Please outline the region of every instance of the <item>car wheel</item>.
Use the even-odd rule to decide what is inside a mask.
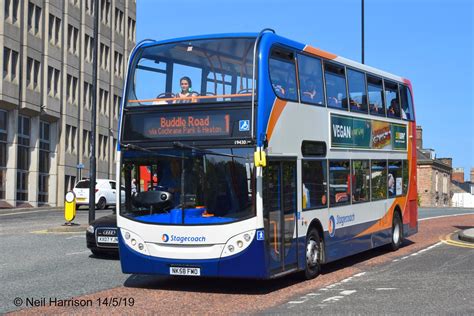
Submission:
[[[306,262],[304,274],[306,279],[312,279],[316,277],[320,274],[321,269],[320,262],[322,248],[321,245],[321,240],[317,228],[312,228],[309,232],[306,238]]]
[[[106,205],[106,199],[103,197],[101,197],[98,202],[96,206],[97,209],[101,210],[105,209]]]
[[[393,216],[392,226],[392,230],[390,248],[394,251],[399,249],[402,243],[403,235],[403,230],[402,221],[399,213],[395,212]]]

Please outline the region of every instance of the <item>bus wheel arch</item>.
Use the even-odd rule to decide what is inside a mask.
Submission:
[[[306,279],[312,279],[316,277],[320,274],[321,270],[321,265],[324,261],[324,244],[323,231],[321,223],[317,220],[313,220],[309,226],[308,229],[305,240],[305,267],[304,274]]]
[[[403,241],[403,219],[400,207],[397,205],[394,210],[392,218],[391,236],[391,240],[389,245],[391,249],[395,251],[399,249]]]

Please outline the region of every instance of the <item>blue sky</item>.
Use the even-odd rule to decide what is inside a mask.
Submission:
[[[417,119],[417,124],[423,126],[423,147],[435,149],[437,157],[453,157],[453,166],[465,168],[466,178],[474,164],[474,65],[473,61],[474,1],[467,0],[365,0],[365,64],[411,79],[413,85]],[[223,0],[137,0],[137,41],[147,38],[164,39],[192,35],[241,32],[257,32],[266,27],[274,28],[278,34],[303,43],[308,44],[350,59],[361,61],[361,5],[359,0],[314,0],[310,1],[296,0],[241,0],[237,1]]]

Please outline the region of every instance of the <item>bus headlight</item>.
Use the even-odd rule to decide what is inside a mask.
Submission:
[[[251,243],[254,238],[255,234],[255,230],[251,231],[250,231],[239,234],[229,239],[224,247],[223,252],[222,250],[221,258],[237,254],[247,248]]]
[[[146,244],[142,238],[136,234],[130,231],[129,231],[122,228],[120,230],[124,241],[127,246],[135,251],[145,255],[149,255],[148,248],[147,250]]]

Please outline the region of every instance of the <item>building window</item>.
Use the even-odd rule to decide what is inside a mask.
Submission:
[[[129,41],[135,42],[135,28],[136,24],[135,20],[130,17],[128,19],[128,37]]]
[[[329,161],[329,183],[330,205],[333,206],[349,204],[350,202],[350,164],[349,160],[339,160],[335,161]]]
[[[27,19],[28,27],[28,31],[33,35],[41,37],[41,16],[42,11],[41,7],[38,6],[30,2],[29,1],[28,8],[28,21]]]
[[[322,69],[321,60],[317,58],[313,58],[308,56],[303,55],[299,55],[298,58],[299,76],[300,88],[301,102],[313,104],[324,105],[324,95],[322,73]]]
[[[67,77],[66,96],[68,102],[72,104],[78,104],[78,99],[77,101],[78,93],[78,78],[68,74]]]
[[[114,95],[113,115],[115,117],[113,118],[118,118],[118,115],[120,110],[122,98],[120,96],[116,95]]]
[[[93,91],[93,85],[85,81],[84,84],[84,97],[83,104],[84,104],[86,109],[90,109],[92,105]]]
[[[18,60],[19,56],[18,52],[15,51],[4,46],[3,74],[3,78],[8,81],[12,82],[17,83],[18,65]]]
[[[384,160],[373,160],[371,166],[371,187],[372,191],[371,196],[373,201],[384,199],[387,197],[387,162]]]
[[[60,47],[61,45],[60,38],[61,40],[61,19],[51,14],[49,16],[49,28],[48,32],[49,36],[49,41],[52,45]]]
[[[94,41],[93,37],[92,37],[87,34],[85,34],[84,45],[84,52],[85,60],[88,62],[92,63],[94,58],[93,53]]]
[[[370,175],[369,160],[353,160],[352,163],[352,185],[351,183],[353,203],[367,202],[370,201]]]
[[[318,208],[327,206],[327,183],[326,160],[304,160],[302,163],[303,200],[302,198],[303,206],[303,210],[308,209]]]
[[[66,125],[65,146],[67,152],[74,153],[76,152],[76,146],[77,128],[75,127],[70,125]]]
[[[109,69],[109,50],[110,52],[109,46],[106,45],[101,43],[100,46],[100,62],[101,68],[108,71]]]
[[[343,66],[341,66],[329,63],[325,63],[324,66],[326,87],[327,101],[328,106],[330,107],[342,109],[347,109],[347,100],[346,85],[345,70]]]
[[[368,112],[367,97],[366,89],[365,74],[361,72],[350,69],[348,69],[347,72],[348,81],[349,95],[350,110],[356,112],[361,112],[366,113]]]
[[[87,130],[83,130],[83,149],[82,147],[84,157],[90,157],[91,153],[90,147],[91,143],[91,132]]]
[[[10,22],[8,23],[16,24],[18,20],[18,18],[19,12],[18,14],[19,4],[20,0],[5,0],[5,5],[4,9],[5,21]]]
[[[115,67],[114,72],[117,77],[123,78],[123,55],[116,51],[115,50],[114,57],[115,62],[114,65]]]
[[[5,199],[6,184],[5,182],[6,178],[7,164],[7,156],[8,158],[7,152],[8,148],[7,137],[8,136],[7,131],[8,114],[6,111],[0,110],[0,199]]]
[[[85,0],[85,5],[86,13],[93,16],[94,14],[94,8],[95,0]]]
[[[60,84],[60,71],[50,66],[48,68],[48,88],[47,86],[49,96],[54,97],[59,99],[59,95],[60,91],[59,92]]]
[[[103,89],[99,89],[99,103],[98,101],[99,107],[99,112],[105,115],[108,115],[109,105],[109,92]]]
[[[44,204],[48,202],[49,182],[50,160],[50,124],[46,122],[40,121],[40,148],[39,167],[38,190],[38,201],[40,204]]]
[[[65,183],[64,190],[65,188],[64,195],[65,196],[67,192],[72,190],[74,187],[76,182],[76,178],[75,176],[65,175]]]
[[[79,55],[78,48],[79,44],[78,46],[79,31],[77,28],[71,25],[68,25],[68,52],[75,55]]]
[[[30,119],[31,118],[19,115],[18,120],[18,127],[17,168],[17,201],[28,201],[28,179],[30,160],[30,154],[29,150],[30,142]]]
[[[101,22],[106,25],[109,26],[110,18],[110,9],[111,5],[109,0],[102,0],[101,3]]]
[[[39,90],[40,86],[39,80],[40,76],[40,62],[32,58],[28,57],[27,60],[26,81],[27,87],[30,89],[35,90]]]
[[[123,35],[124,21],[124,12],[117,8],[115,10],[115,28],[116,32]]]

